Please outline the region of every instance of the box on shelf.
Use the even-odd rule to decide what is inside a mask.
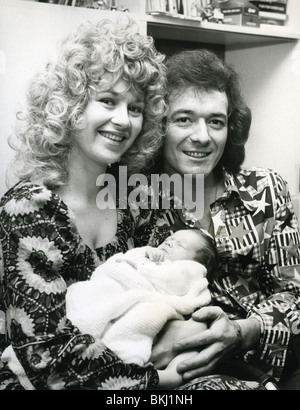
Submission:
[[[259,12],[259,9],[249,1],[239,0],[229,0],[228,2],[221,6],[221,9],[224,15],[239,14],[241,14],[253,16],[258,16]]]
[[[222,6],[221,10],[224,15],[223,24],[235,25],[253,27],[260,27],[260,23],[259,12],[258,8],[252,4],[248,1],[238,0],[230,0]]]
[[[260,27],[260,20],[258,16],[256,16],[246,15],[241,13],[239,14],[233,14],[224,16],[223,23],[223,24],[234,25],[242,26],[255,27]]]

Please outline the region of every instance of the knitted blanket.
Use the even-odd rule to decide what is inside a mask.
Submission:
[[[66,299],[67,305],[67,316],[82,333],[87,333],[99,338],[126,363],[135,363],[143,366],[150,358],[153,340],[169,319],[183,319],[185,315],[189,315],[196,309],[209,303],[211,298],[206,277],[206,268],[198,262],[187,260],[182,260],[174,262],[166,261],[159,263],[150,261],[143,256],[146,248],[139,248],[129,251],[125,254],[116,254],[103,264],[98,267],[92,275],[91,280],[76,283],[69,286]]]

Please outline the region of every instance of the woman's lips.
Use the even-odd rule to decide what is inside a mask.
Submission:
[[[211,152],[206,152],[192,151],[184,151],[184,154],[192,158],[199,159],[201,159],[206,157],[211,154],[209,153]]]

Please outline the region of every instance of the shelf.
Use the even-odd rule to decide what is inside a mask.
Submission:
[[[171,40],[182,40],[210,44],[224,45],[227,49],[252,47],[256,47],[264,45],[294,42],[300,39],[300,32],[290,32],[288,27],[271,26],[267,28],[261,28],[229,25],[206,22],[201,22],[197,19],[182,17],[178,14],[176,18],[168,13],[164,13],[152,15],[141,12],[143,9],[140,2],[138,8],[135,0],[128,0],[130,5],[131,15],[140,25],[143,32],[147,31],[151,35],[155,38]],[[31,9],[35,14],[38,13],[43,18],[47,18],[47,12],[56,13],[58,20],[78,22],[85,19],[97,20],[101,17],[115,16],[114,12],[96,10],[85,8],[51,4],[41,3],[35,1],[13,0],[0,0],[0,6]],[[16,16],[21,18],[22,10],[19,15],[16,11]]]
[[[294,42],[300,39],[300,33],[289,32],[286,27],[266,28],[261,28],[229,25],[206,22],[200,22],[199,20],[182,18],[176,18],[163,15],[146,15],[148,29],[148,33],[152,35],[156,38],[175,40],[181,40],[192,41],[211,44],[221,44],[232,48],[257,46],[262,45],[284,43],[292,41]]]

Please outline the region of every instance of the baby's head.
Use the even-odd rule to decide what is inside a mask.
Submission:
[[[216,272],[218,256],[213,238],[207,233],[198,229],[185,229],[177,231],[166,239],[158,248],[164,252],[167,260],[175,261],[178,260],[193,260],[202,264],[207,268],[207,274],[209,279],[211,273]]]

